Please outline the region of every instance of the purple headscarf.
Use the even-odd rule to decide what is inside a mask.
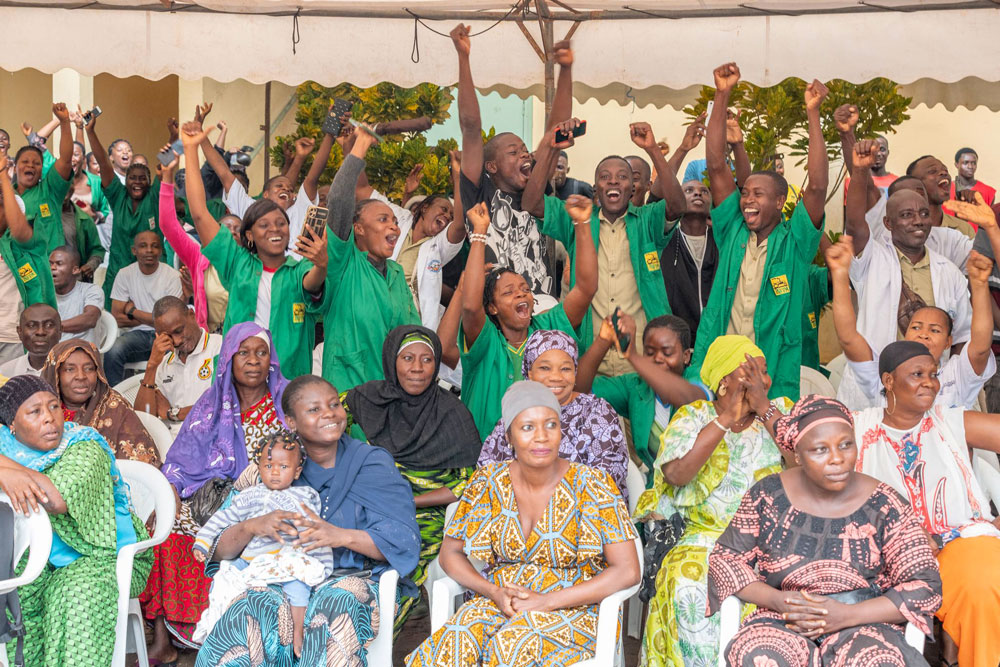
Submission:
[[[558,330],[538,330],[527,339],[523,353],[522,374],[525,379],[529,379],[529,372],[532,366],[539,356],[553,349],[558,349],[567,353],[573,360],[574,366],[578,366],[578,350],[576,342],[567,334]]]
[[[244,340],[261,333],[267,338],[271,351],[271,358],[267,382],[279,420],[285,421],[280,405],[282,393],[288,382],[281,373],[277,355],[269,332],[253,322],[243,322],[232,327],[225,336],[218,359],[215,380],[191,409],[165,459],[162,472],[183,498],[189,497],[212,478],[236,478],[248,464],[238,397],[232,374],[232,360]]]

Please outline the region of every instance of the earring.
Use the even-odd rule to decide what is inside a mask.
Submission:
[[[889,406],[889,402],[888,398],[892,398],[893,403],[895,403],[895,398],[891,389],[887,391],[887,400],[886,413],[891,416],[894,412],[894,408],[890,409]]]
[[[727,385],[724,385],[720,384],[718,389],[716,393],[717,393],[718,396],[725,396],[727,392]]]

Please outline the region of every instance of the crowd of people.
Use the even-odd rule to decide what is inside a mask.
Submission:
[[[803,93],[809,142],[805,187],[789,187],[778,156],[751,166],[731,97],[741,73],[733,62],[714,70],[714,109],[693,121],[671,154],[643,121],[625,128],[638,154],[602,158],[590,184],[567,175],[578,119],[572,117],[573,53],[567,41],[553,45],[559,72],[550,118],[534,152],[513,132],[484,140],[466,25],[450,33],[457,55],[461,151],[451,155],[453,189],[394,202],[370,186],[365,171],[375,132],[344,117],[340,135],[298,140],[283,173],[255,186],[225,150],[226,123],[210,124],[208,102],[186,123],[168,123],[170,144],[150,163],[120,137],[103,147],[97,120],[54,103],[52,120],[12,151],[10,134],[0,131],[0,486],[17,512],[41,508],[52,516],[53,548],[43,575],[20,591],[26,665],[107,665],[115,645],[116,549],[145,538],[157,521],[173,521],[168,539],[136,559],[131,582],[151,632],[150,658],[174,665],[180,649],[196,649],[198,666],[362,665],[381,623],[396,628],[427,612],[426,586],[433,561],[469,593],[452,618],[406,656],[405,665],[562,666],[594,656],[600,601],[637,583],[647,607],[638,663],[650,667],[728,664],[741,667],[927,664],[903,636],[906,624],[934,640],[942,666],[995,667],[1000,661],[1000,522],[972,462],[1000,454],[1000,394],[994,338],[1000,327],[1000,232],[992,188],[976,180],[977,153],[964,147],[955,154],[956,179],[937,156],[915,156],[902,177],[887,172],[888,140],[854,136],[864,99],[837,108],[834,117],[849,175],[843,236],[825,234],[829,165],[821,118],[828,88],[813,80]],[[158,467],[177,495],[176,517],[136,518],[115,459],[139,460]],[[817,329],[827,307],[847,362],[835,396],[800,395],[802,368],[820,368]],[[378,577],[392,568],[401,575],[394,618],[380,618]],[[748,605],[736,637],[722,642],[719,609],[732,595]],[[164,448],[145,429],[140,413],[167,423],[173,443]],[[331,184],[319,183],[335,141],[345,156]],[[114,342],[104,340],[109,316],[119,327]],[[706,158],[681,164],[703,142]]]

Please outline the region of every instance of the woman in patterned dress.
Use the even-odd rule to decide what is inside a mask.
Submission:
[[[426,567],[437,555],[443,538],[446,506],[457,501],[474,471],[481,444],[472,416],[457,396],[439,386],[436,381],[441,359],[441,341],[433,331],[418,325],[403,325],[390,331],[383,345],[383,372],[386,379],[368,382],[345,392],[344,403],[355,424],[367,437],[369,443],[383,448],[392,455],[398,470],[411,487],[416,505],[416,518],[421,534],[421,558],[410,580],[419,588],[426,579]],[[416,598],[407,598],[401,605],[395,624],[400,628]]]
[[[122,396],[108,385],[98,351],[92,343],[79,339],[69,339],[56,344],[49,352],[40,376],[55,389],[62,404],[64,420],[95,428],[105,438],[118,458],[136,460],[160,467],[160,458],[154,442],[133,409]]]
[[[677,510],[687,522],[683,536],[664,558],[656,578],[656,592],[650,604],[639,664],[655,667],[672,667],[714,665],[718,658],[719,616],[706,617],[708,557],[717,539],[727,527],[745,492],[758,480],[781,469],[782,457],[773,439],[773,422],[793,404],[786,397],[770,403],[767,396],[771,383],[762,351],[745,337],[732,335],[718,337],[709,349],[700,372],[701,379],[718,397],[713,401],[697,401],[677,410],[661,439],[652,489],[643,492],[634,515],[640,521],[651,515],[668,517]]]
[[[149,537],[142,522],[132,513],[127,488],[117,468],[114,453],[101,435],[91,427],[63,421],[62,406],[52,387],[38,377],[22,375],[10,379],[0,390],[0,485],[18,511],[41,507],[49,513],[53,532],[52,548],[45,568],[36,580],[18,590],[25,629],[24,664],[34,667],[71,667],[110,664],[114,649],[118,591],[116,567],[118,549]],[[151,555],[147,551],[135,557],[131,582],[131,596],[141,591],[151,566]],[[13,664],[16,643],[10,643],[8,656]]]
[[[559,667],[592,657],[596,640],[598,605],[605,597],[638,582],[640,573],[634,542],[636,535],[623,502],[607,472],[560,458],[560,406],[550,389],[536,382],[517,382],[508,389],[501,402],[503,419],[516,459],[480,468],[471,480],[446,531],[440,559],[446,573],[474,593],[471,600],[462,605],[452,618],[405,659],[408,667],[452,666],[459,667]],[[485,578],[468,559],[484,560],[487,566]]]
[[[908,500],[935,550],[943,586],[943,601],[937,613],[946,635],[942,651],[946,664],[967,667],[995,667],[1000,661],[1000,634],[997,630],[1000,607],[1000,519],[991,521],[989,501],[973,472],[973,449],[987,450],[977,456],[994,456],[1000,449],[1000,416],[933,405],[939,389],[936,363],[925,345],[914,341],[897,341],[887,346],[879,357],[879,374],[886,393],[886,407],[871,408],[855,413],[855,430],[859,451],[857,469],[889,485]]]
[[[933,615],[941,603],[941,581],[932,551],[909,503],[888,485],[854,470],[858,454],[852,416],[846,407],[834,399],[808,395],[774,425],[779,446],[794,455],[797,466],[759,481],[744,497],[732,522],[717,542],[709,561],[709,614],[716,614],[725,598],[732,595],[758,606],[725,650],[728,665],[735,667],[830,667],[853,664],[905,667],[927,664],[920,653],[905,643],[902,624],[909,622],[925,634],[933,636]]]
[[[208,604],[209,579],[205,577],[202,565],[193,559],[194,538],[200,526],[191,513],[191,498],[201,487],[220,479],[236,479],[250,463],[256,461],[257,452],[265,436],[281,427],[280,399],[287,381],[283,376],[267,330],[252,322],[244,322],[232,327],[224,338],[213,384],[192,407],[166,457],[162,470],[178,494],[179,512],[173,531],[166,541],[155,548],[156,558],[147,589],[140,598],[146,618],[153,621],[154,639],[149,651],[150,657],[168,663],[176,659],[176,651],[171,644],[171,635],[185,645],[195,647],[191,639],[195,625]]]
[[[628,499],[626,484],[628,456],[627,446],[618,415],[608,402],[590,393],[582,393],[575,390],[578,353],[576,342],[566,333],[556,330],[539,330],[530,335],[525,344],[521,371],[524,379],[538,382],[548,387],[555,395],[561,407],[560,420],[563,432],[559,454],[568,460],[597,468],[609,474],[627,503]],[[513,459],[513,448],[507,436],[504,423],[501,419],[484,442],[478,461],[480,467]]]

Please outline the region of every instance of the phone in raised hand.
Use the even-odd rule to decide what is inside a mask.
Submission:
[[[621,349],[622,355],[626,352],[631,342],[631,337],[629,334],[623,333],[620,327],[621,315],[623,312],[619,306],[612,315],[611,319],[611,323],[618,340],[619,345]]]

